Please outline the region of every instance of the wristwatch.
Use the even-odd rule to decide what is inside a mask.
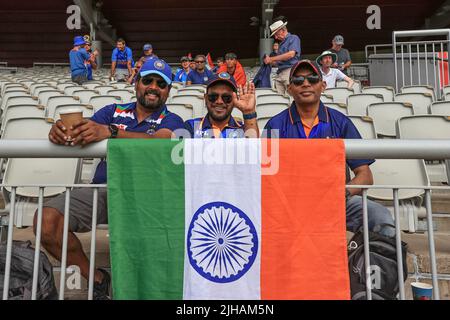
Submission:
[[[111,124],[109,125],[109,129],[111,133],[111,134],[109,138],[116,138],[118,134],[119,128],[116,126]]]
[[[254,113],[244,114],[243,115],[244,120],[250,120],[256,118],[257,118],[257,114],[256,112],[252,112]]]

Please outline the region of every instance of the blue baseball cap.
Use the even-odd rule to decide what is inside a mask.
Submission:
[[[143,51],[146,51],[152,49],[152,45],[148,43],[143,46]]]
[[[220,82],[224,83],[230,86],[234,92],[237,92],[237,86],[235,80],[231,75],[226,72],[221,72],[223,73],[215,74],[212,76],[208,82],[206,88],[207,90],[214,85]]]
[[[166,82],[169,86],[172,82],[172,72],[171,68],[164,60],[160,59],[148,59],[142,66],[139,73],[141,77],[144,77],[150,74],[156,74],[162,77]]]
[[[77,46],[84,45],[85,43],[84,37],[82,36],[77,36],[75,37],[74,38],[74,44],[72,45]]]

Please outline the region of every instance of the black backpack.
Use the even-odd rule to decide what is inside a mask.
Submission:
[[[390,238],[374,232],[369,232],[370,259],[371,267],[372,289],[372,300],[395,300],[399,291],[396,248],[396,242],[395,238]],[[366,295],[366,280],[364,256],[364,239],[362,230],[358,230],[349,242],[348,251],[348,257],[350,278],[351,296],[352,300],[367,300]],[[407,252],[407,244],[402,242],[403,280],[406,281],[408,275],[406,258]]]
[[[31,245],[31,241],[13,241],[12,250],[9,288],[8,297],[9,300],[27,300],[31,299],[32,285],[33,278],[34,256],[35,249]],[[53,272],[53,268],[46,255],[41,251],[40,253],[38,271],[39,275],[37,287],[37,300],[54,300],[58,299],[58,295],[54,281]],[[3,290],[5,273],[6,257],[6,244],[0,244],[0,294],[3,295]]]

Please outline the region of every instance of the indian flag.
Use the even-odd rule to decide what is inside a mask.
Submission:
[[[336,140],[303,140],[213,139],[187,139],[183,141],[134,139],[127,140],[119,139],[108,142],[108,201],[113,291],[114,299],[350,299],[347,259],[345,219],[345,155],[343,142]]]

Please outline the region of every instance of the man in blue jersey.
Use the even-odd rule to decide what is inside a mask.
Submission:
[[[127,47],[124,39],[119,38],[116,43],[116,48],[113,50],[111,59],[112,63],[111,68],[111,78],[115,78],[118,81],[126,81],[132,73],[133,62],[132,51],[129,47]]]
[[[92,51],[90,39],[86,36],[84,37],[85,41],[85,49],[90,55],[90,59],[85,62],[86,63],[87,73],[87,78],[90,82],[90,80],[94,80],[93,77],[93,70],[97,70],[97,61],[96,59],[99,54],[98,50],[96,49]]]
[[[195,62],[195,69],[190,72],[186,80],[186,85],[197,84],[201,84],[206,85],[211,78],[213,77],[213,73],[209,70],[206,67],[206,57],[203,55],[197,55],[194,60]]]
[[[150,43],[146,43],[143,47],[143,51],[144,55],[140,58],[141,61],[142,59],[144,63],[149,59],[154,58],[158,58],[158,57],[153,51],[153,47]]]
[[[184,84],[185,84],[189,73],[190,73],[191,70],[189,66],[190,65],[190,61],[188,57],[187,56],[183,56],[180,60],[181,64],[181,68],[177,70],[177,72],[175,76],[174,81],[183,83]]]
[[[361,139],[359,132],[348,117],[340,112],[325,106],[320,100],[321,94],[326,89],[326,84],[323,80],[319,67],[309,60],[302,60],[293,67],[289,78],[290,83],[288,89],[295,100],[289,108],[270,119],[265,127],[263,136],[271,138],[293,138],[310,139],[314,138],[323,139]],[[373,231],[378,231],[383,235],[391,237],[395,236],[394,222],[390,212],[383,206],[373,201],[368,200],[369,228]],[[354,232],[362,226],[362,206],[361,189],[353,189],[346,190],[346,210],[347,230]],[[371,159],[347,159],[347,165],[353,172],[355,176],[351,181],[348,176],[347,184],[354,185],[373,185],[373,178],[369,165],[375,161]],[[381,226],[386,226],[380,230],[376,230]]]
[[[175,130],[184,128],[183,120],[177,115],[169,112],[165,104],[170,92],[172,75],[170,66],[162,60],[152,59],[142,66],[135,86],[137,102],[122,104],[112,104],[98,110],[90,120],[83,120],[73,126],[73,137],[68,137],[64,126],[61,121],[57,121],[52,127],[49,133],[50,142],[61,145],[84,145],[106,139],[153,138],[166,139],[173,137]],[[89,188],[80,188],[71,190],[67,260],[68,265],[78,265],[82,274],[87,280],[89,273],[89,262],[82,248],[79,240],[74,233],[79,232],[87,232],[91,229],[92,221],[92,205],[93,191]],[[60,259],[62,245],[64,201],[65,195],[61,195],[51,199],[44,204],[42,226],[42,244],[55,258]],[[107,271],[98,268],[95,273],[94,286],[94,299],[110,299],[110,277]],[[105,188],[100,188],[98,196],[98,224],[107,224],[107,196]],[[102,160],[96,169],[93,184],[106,183],[106,162]],[[37,222],[35,214],[34,227]],[[73,139],[73,143],[68,141]]]
[[[205,117],[188,120],[185,122],[185,126],[188,131],[191,138],[241,138],[246,137],[255,138],[259,137],[259,129],[257,124],[256,103],[255,87],[253,83],[247,83],[246,85],[238,87],[233,77],[225,72],[214,76],[208,81],[205,97],[206,108],[208,112]],[[239,109],[242,113],[244,121],[235,119],[231,114],[234,108]]]
[[[72,81],[80,85],[88,80],[88,71],[86,65],[86,61],[92,60],[91,55],[86,51],[84,47],[86,43],[85,42],[83,36],[76,36],[74,39],[74,43],[69,55]]]

